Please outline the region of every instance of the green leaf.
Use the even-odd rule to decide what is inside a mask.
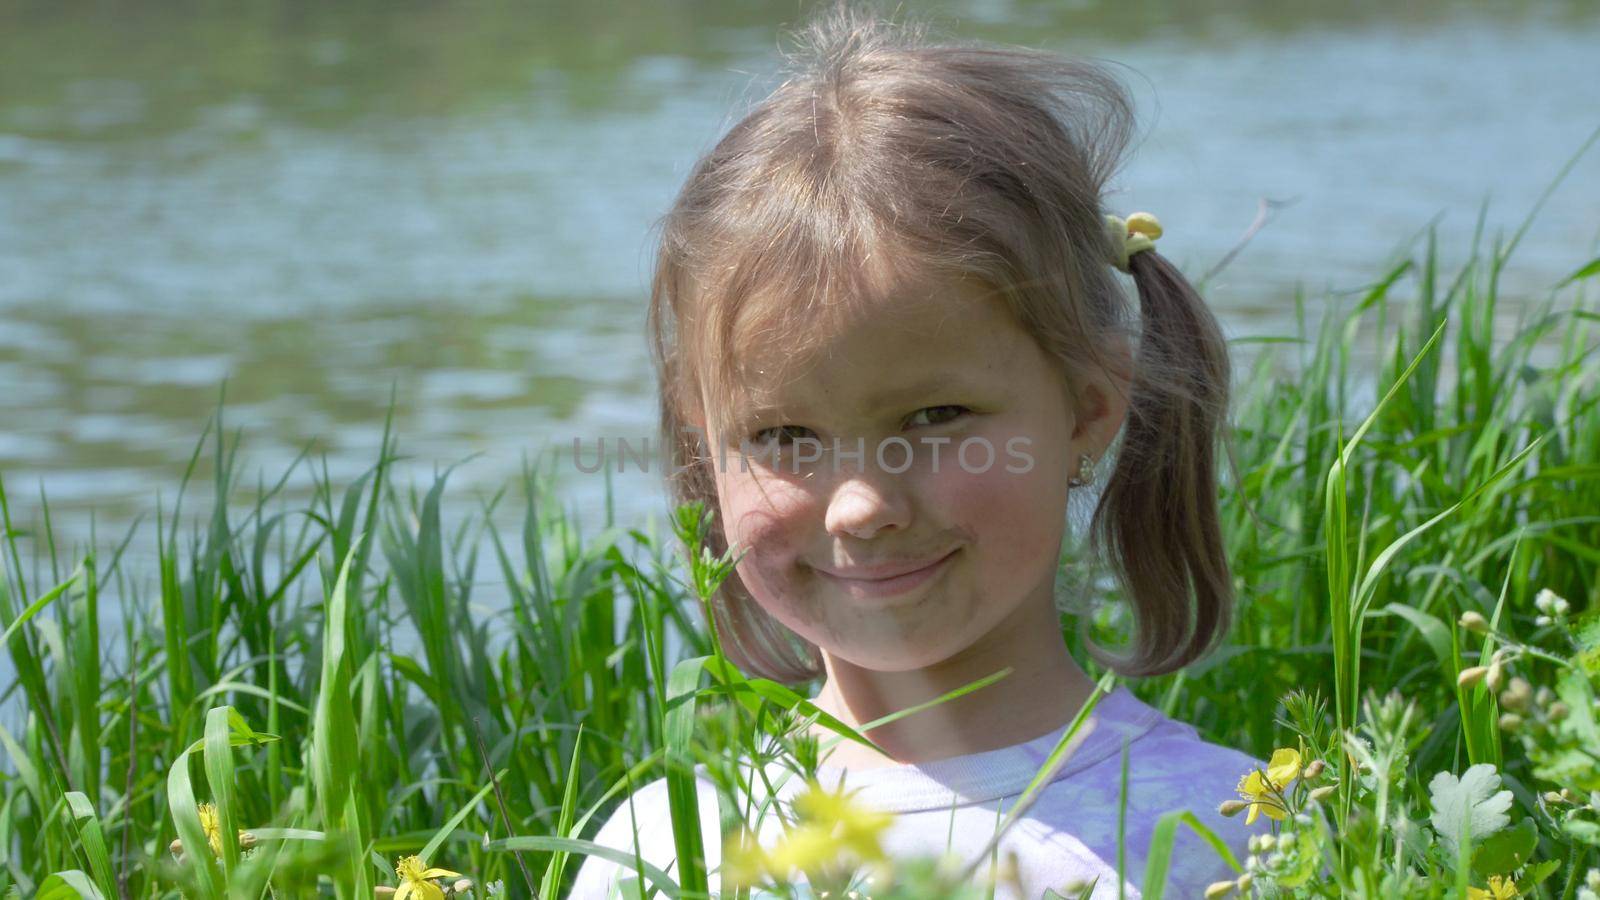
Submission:
[[[499,773],[491,776],[491,780],[486,784],[443,825],[438,830],[418,854],[422,859],[432,865],[435,851],[494,787],[494,777],[503,777],[507,773],[503,770]]]
[[[1561,785],[1574,785],[1578,787],[1587,787],[1582,783],[1586,775],[1591,777],[1596,768],[1596,762],[1594,756],[1576,747],[1567,747],[1556,749],[1537,749],[1531,754],[1534,760],[1534,774],[1541,780]]]
[[[1494,765],[1482,763],[1468,768],[1460,778],[1447,771],[1436,774],[1429,785],[1432,810],[1430,818],[1434,829],[1447,849],[1453,854],[1467,841],[1478,843],[1506,826],[1510,820],[1506,813],[1513,801],[1513,794],[1508,790],[1499,790],[1501,781]]]
[[[169,767],[167,779],[167,798],[170,812],[183,847],[185,864],[191,868],[201,897],[222,898],[221,877],[200,820],[189,769],[191,750],[180,754]]]
[[[1555,286],[1558,289],[1577,281],[1600,274],[1600,258],[1596,258],[1578,269]]]
[[[30,756],[15,740],[2,724],[0,727],[0,745],[4,746],[22,783],[33,796],[35,802],[43,806],[47,806],[45,799],[46,793],[37,768],[33,764]]]
[[[580,722],[574,744],[572,758],[567,777],[565,791],[557,824],[557,835],[567,836],[572,834],[572,814],[577,802],[577,789],[580,779],[580,762],[583,757],[583,741],[584,737],[583,724]],[[569,856],[565,852],[553,853],[541,884],[542,895],[553,895],[556,891]]]
[[[562,851],[603,858],[631,871],[641,871],[650,879],[653,888],[665,895],[670,900],[677,900],[682,890],[666,872],[648,863],[636,862],[634,854],[586,840],[540,836],[517,836],[488,842],[483,848],[487,851]]]
[[[5,629],[0,635],[0,647],[6,646],[13,634],[23,625],[68,589],[79,577],[75,574],[66,581],[60,584],[44,595],[30,603]]]
[[[1535,886],[1547,878],[1559,868],[1560,860],[1551,859],[1542,861],[1531,866],[1524,878],[1516,883],[1519,894],[1533,896]]]
[[[1576,818],[1572,818],[1562,822],[1562,830],[1577,840],[1595,846],[1600,846],[1600,823]]]
[[[1600,608],[1586,612],[1572,620],[1572,633],[1577,648],[1576,661],[1590,676],[1600,675]]]
[[[94,885],[86,874],[79,870],[69,870],[55,873],[46,878],[35,896],[35,900],[97,900],[105,900],[104,896]]]
[[[1523,867],[1532,856],[1537,846],[1539,836],[1537,827],[1531,819],[1524,818],[1514,826],[1500,831],[1482,842],[1473,856],[1473,870],[1483,876],[1502,875]]]
[[[1160,900],[1166,891],[1168,873],[1179,824],[1186,825],[1210,845],[1235,872],[1243,872],[1243,868],[1226,843],[1207,827],[1189,810],[1173,810],[1161,816],[1153,829],[1148,854],[1141,896],[1153,900]]]
[[[1591,681],[1579,672],[1568,669],[1559,679],[1556,686],[1556,692],[1560,699],[1569,705],[1569,715],[1560,722],[1563,731],[1571,731],[1577,735],[1580,745],[1591,748],[1600,747],[1600,727],[1596,724],[1594,715],[1595,691]]]
[[[115,897],[117,884],[98,816],[87,796],[81,792],[69,791],[65,796],[78,832],[79,840],[89,858],[94,877],[100,890]]]
[[[1456,668],[1453,661],[1449,629],[1439,618],[1429,613],[1398,603],[1390,603],[1372,615],[1385,614],[1395,615],[1405,619],[1414,626],[1433,652],[1440,665],[1440,669],[1447,682],[1451,680],[1448,673]]]
[[[230,882],[239,860],[237,829],[233,815],[234,762],[232,756],[231,737],[236,729],[235,723],[249,727],[231,706],[219,706],[209,710],[206,717],[203,762],[217,816],[221,849],[220,859],[224,883]]]
[[[326,831],[342,831],[346,826],[344,815],[347,795],[359,773],[356,752],[358,743],[354,709],[351,697],[351,661],[346,658],[347,585],[354,553],[353,549],[342,564],[333,589],[326,602],[321,676],[313,722],[309,767],[320,821]]]
[[[705,852],[699,815],[697,777],[693,769],[693,739],[699,695],[698,684],[706,661],[715,657],[699,657],[678,662],[670,673],[667,689],[668,710],[665,723],[669,765],[666,775],[671,824],[679,869],[679,885],[686,891],[703,892],[708,889],[707,873],[704,868]]]
[[[325,839],[325,835],[322,831],[294,828],[254,828],[249,830],[259,841],[276,840],[302,840],[321,841]]]

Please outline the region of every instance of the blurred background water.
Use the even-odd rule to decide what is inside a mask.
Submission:
[[[781,31],[812,7],[794,3],[30,3],[0,2],[0,470],[17,527],[41,525],[41,490],[63,549],[88,540],[91,506],[102,546],[172,497],[226,379],[226,426],[241,430],[244,483],[275,482],[306,446],[340,487],[375,462],[392,385],[402,462],[395,477],[425,487],[434,470],[477,452],[451,476],[451,497],[510,486],[525,459],[554,448],[567,502],[590,531],[602,518],[604,481],[570,465],[571,442],[652,436],[656,405],[643,328],[654,226],[693,162],[773,80]],[[1318,307],[1379,277],[1389,259],[1436,218],[1445,265],[1464,262],[1480,209],[1487,202],[1487,234],[1509,233],[1600,120],[1600,4],[1400,2],[942,2],[917,7],[954,33],[1118,61],[1139,102],[1142,139],[1115,185],[1114,209],[1155,211],[1167,227],[1160,249],[1197,277],[1238,243],[1264,200],[1288,202],[1210,286],[1209,295],[1231,336],[1291,334],[1296,290]],[[1511,314],[1592,257],[1600,229],[1600,152],[1590,152],[1546,206],[1503,278]],[[617,518],[632,523],[666,508],[658,472],[617,476]],[[308,495],[312,471],[302,464],[290,477],[288,496]],[[208,448],[187,508],[207,502]],[[154,556],[149,533],[128,550],[135,559]]]

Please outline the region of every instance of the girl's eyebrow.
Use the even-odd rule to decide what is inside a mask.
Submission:
[[[978,384],[964,374],[937,372],[925,376],[911,383],[874,392],[865,399],[862,409],[868,412],[876,412],[942,391],[970,391]]]
[[[864,397],[857,410],[868,415],[877,414],[920,398],[943,392],[972,392],[981,389],[985,382],[969,377],[968,373],[934,372],[923,376],[909,383],[876,390]],[[811,406],[802,400],[782,405],[763,403],[735,407],[732,421],[745,422],[775,417],[780,415],[805,417],[810,414]],[[822,404],[822,408],[839,409],[839,403]]]

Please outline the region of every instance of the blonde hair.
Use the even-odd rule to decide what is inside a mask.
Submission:
[[[1130,99],[1119,81],[1099,65],[1034,49],[928,41],[925,25],[892,23],[841,3],[801,29],[782,84],[745,114],[696,165],[663,219],[648,320],[660,388],[662,436],[672,455],[672,499],[718,509],[711,455],[712,423],[735,401],[750,365],[738,351],[758,341],[780,340],[785,354],[761,358],[765,374],[803,356],[827,327],[884,296],[887,284],[974,278],[1004,299],[1016,319],[1059,364],[1069,384],[1101,358],[1106,339],[1133,333],[1130,303],[1116,276],[1100,193],[1125,153],[1134,121]],[[1113,566],[1134,615],[1132,652],[1117,658],[1087,639],[1085,616],[1078,619],[1079,636],[1098,663],[1130,677],[1169,673],[1206,654],[1230,627],[1232,593],[1217,511],[1216,446],[1228,401],[1229,366],[1225,341],[1203,300],[1172,265],[1151,249],[1128,260],[1138,296],[1137,346],[1128,414],[1116,463],[1091,518],[1090,543]],[[823,674],[819,650],[762,610],[733,573],[711,602],[727,656],[745,672],[795,685]],[[705,541],[715,554],[728,550],[723,522],[715,518]],[[704,410],[706,432],[693,428]]]

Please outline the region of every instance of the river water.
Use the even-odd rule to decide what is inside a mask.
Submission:
[[[269,3],[196,8],[0,6],[0,473],[18,526],[39,525],[42,489],[63,547],[87,540],[91,508],[102,545],[171,499],[226,378],[226,426],[240,429],[243,482],[275,481],[305,445],[340,486],[373,463],[393,386],[404,481],[424,486],[434,469],[478,453],[451,476],[451,502],[470,512],[541,449],[651,435],[656,409],[643,325],[653,226],[692,163],[728,126],[733,108],[772,86],[780,28],[796,16],[794,3],[705,4],[498,3],[438,5]],[[1600,121],[1600,9],[1590,3],[1520,3],[1492,13],[1446,3],[1150,4],[972,2],[921,6],[954,33],[1118,61],[1140,104],[1141,143],[1115,184],[1114,209],[1155,211],[1167,227],[1160,250],[1198,277],[1237,244],[1265,200],[1276,204],[1269,223],[1210,285],[1209,295],[1231,336],[1290,334],[1294,291],[1304,289],[1312,312],[1374,280],[1435,219],[1445,264],[1460,264],[1485,201],[1488,233],[1510,233]],[[1600,232],[1600,147],[1582,159],[1533,226],[1504,278],[1510,314],[1594,256]],[[665,508],[657,472],[617,477],[616,515],[634,521]],[[589,528],[601,518],[603,481],[557,459],[565,500]],[[210,471],[208,446],[188,502],[203,505]],[[306,497],[312,470],[302,465],[289,479],[290,497]],[[129,553],[148,560],[155,548],[149,528]]]

